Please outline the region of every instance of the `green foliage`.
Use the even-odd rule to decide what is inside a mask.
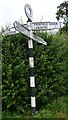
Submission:
[[[14,112],[14,111],[18,111],[19,113],[24,112],[24,108],[26,112],[26,110],[29,105],[28,87],[28,83],[29,77],[27,77],[29,73],[28,70],[29,66],[28,68],[27,52],[27,43],[26,38],[22,37],[23,36],[19,34],[19,35],[12,36],[8,36],[3,38],[2,47],[3,47],[2,49],[3,57],[2,55],[3,59],[3,110],[8,110]],[[25,103],[27,102],[28,104]]]
[[[68,1],[64,1],[64,2],[60,4],[57,8],[56,17],[58,21],[61,19],[63,19],[64,25],[64,27],[60,30],[62,31],[66,31],[67,33],[68,29]]]
[[[63,32],[68,34],[68,26],[65,26],[60,29],[60,33],[62,34]]]
[[[66,118],[66,106],[67,108],[66,102],[67,98],[68,100],[67,96],[65,97],[60,97],[56,100],[53,101],[52,104],[48,104],[46,108],[44,108],[37,112],[35,116],[33,117],[36,118]]]
[[[35,119],[39,120],[40,118],[45,119],[46,118],[50,118],[50,120],[56,120],[53,118],[61,118],[59,119],[64,118],[64,119],[68,117],[67,116],[66,111],[67,113],[66,109],[68,104],[66,104],[66,101],[68,101],[68,96],[62,96],[64,97],[59,97],[58,99],[53,101],[52,103],[47,105],[46,108],[44,107],[38,111],[36,113],[34,116],[28,116],[18,115],[15,113],[13,114],[4,112],[3,115],[3,119],[6,118],[6,119],[9,118],[13,118],[11,119],[16,118],[17,120],[17,118],[22,119],[25,120],[23,119],[27,120],[31,120]]]
[[[40,107],[45,106],[55,98],[59,97],[57,96],[63,96],[61,95],[66,93],[65,92],[66,87],[65,89],[66,73],[66,69],[65,65],[66,63],[65,59],[66,49],[65,50],[66,45],[66,41],[64,39],[64,35],[59,36],[59,34],[54,35],[56,36],[51,35],[47,36],[48,44],[48,46],[38,45],[37,46],[38,49],[35,48],[35,55],[33,56],[37,56],[35,58],[35,71],[36,75],[35,73],[36,81],[36,89],[37,87],[36,92],[37,104],[37,108],[42,108]],[[44,36],[43,34],[42,36]]]
[[[64,2],[60,4],[57,8],[56,16],[57,20],[60,20],[62,18],[66,24],[67,21],[68,22],[67,20],[68,18],[67,19],[68,15],[68,1],[64,1]]]
[[[29,81],[29,77],[30,77],[29,73],[29,69],[28,54],[27,43],[28,39],[21,34],[17,34],[19,35],[14,35],[3,37],[2,44],[2,58],[3,60],[2,65],[3,87],[2,85],[3,90],[2,95],[3,93],[3,99],[2,97],[3,103],[3,111],[8,112],[27,115],[31,113],[30,106],[30,96]],[[66,49],[66,47],[68,52],[68,47],[65,46],[68,44],[68,41],[64,38],[68,37],[66,35],[62,34],[61,35],[58,33],[54,35],[50,35],[46,33],[36,33],[40,36],[46,40],[48,44],[47,46],[42,45],[38,43],[34,42],[34,48],[33,52],[35,59],[35,70],[36,88],[36,94],[37,106],[37,110],[39,110],[44,107],[45,107],[55,99],[66,94],[66,78],[67,74],[66,63],[67,54]]]
[[[1,100],[2,96],[2,36],[0,34],[0,120],[2,117],[2,98]]]

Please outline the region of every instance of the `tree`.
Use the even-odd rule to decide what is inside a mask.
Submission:
[[[68,1],[64,1],[64,2],[60,4],[57,8],[58,9],[56,13],[56,17],[58,21],[61,19],[63,19],[64,23],[67,28],[68,24]]]

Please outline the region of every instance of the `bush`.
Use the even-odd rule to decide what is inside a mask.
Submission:
[[[25,37],[21,34],[17,34],[19,35],[14,35],[3,37],[2,46],[2,60],[3,58],[2,66],[3,72],[2,70],[3,82],[3,87],[2,85],[3,90],[2,95],[3,93],[3,111],[10,112],[14,112],[20,114],[26,114],[24,115],[30,114],[30,98],[29,79],[30,76],[29,73],[28,52],[27,45],[28,38]],[[53,99],[66,94],[66,73],[67,75],[66,66],[66,54],[67,56],[66,47],[66,43],[67,41],[65,39],[66,36],[63,34],[59,35],[58,33],[55,35],[51,35],[44,33],[36,33],[38,34],[47,41],[48,45],[46,46],[42,45],[38,43],[34,42],[34,48],[33,52],[35,59],[35,70],[36,88],[36,92],[37,106],[37,110],[41,109],[44,105],[46,107],[47,104],[53,101]]]

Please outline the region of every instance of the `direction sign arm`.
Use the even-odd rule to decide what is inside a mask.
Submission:
[[[47,45],[47,41],[46,43],[41,37],[39,37],[32,32],[32,35],[30,36],[31,31],[29,31],[31,30],[23,25],[22,23],[22,26],[19,22],[15,21],[13,24],[15,29],[19,32],[20,32],[29,38],[30,38],[37,42],[41,43],[45,45]]]
[[[30,30],[22,24],[22,26],[19,22],[15,21],[13,24],[15,29],[19,32],[26,36],[30,38]]]
[[[41,43],[45,45],[47,45],[47,42],[43,41],[45,40],[40,37],[34,34],[33,33],[33,38],[35,39],[32,39],[39,43]]]
[[[14,31],[14,27],[12,27],[12,28],[4,30],[4,32],[2,32],[3,37],[4,36],[8,35],[17,34],[18,33],[15,29]]]

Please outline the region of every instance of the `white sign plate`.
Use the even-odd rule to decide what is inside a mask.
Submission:
[[[35,39],[32,39],[39,43],[46,45],[47,45],[47,42],[46,42],[40,37],[34,34],[33,33],[33,38]]]
[[[6,30],[6,31],[1,34],[4,35],[9,35],[16,34],[16,31],[12,31]]]
[[[47,42],[46,42],[41,38],[34,34],[32,36],[34,37],[30,37],[30,30],[26,27],[25,26],[20,24],[19,22],[15,21],[13,24],[15,28],[17,31],[22,33],[26,36],[36,41],[37,42],[41,43],[45,45],[47,45]]]
[[[58,29],[63,27],[64,26],[63,22],[32,22],[33,28],[32,30],[45,30]]]
[[[19,22],[15,21],[13,24],[16,30],[19,32],[23,33],[25,36],[30,37],[30,30],[26,27],[25,26],[20,24]]]

